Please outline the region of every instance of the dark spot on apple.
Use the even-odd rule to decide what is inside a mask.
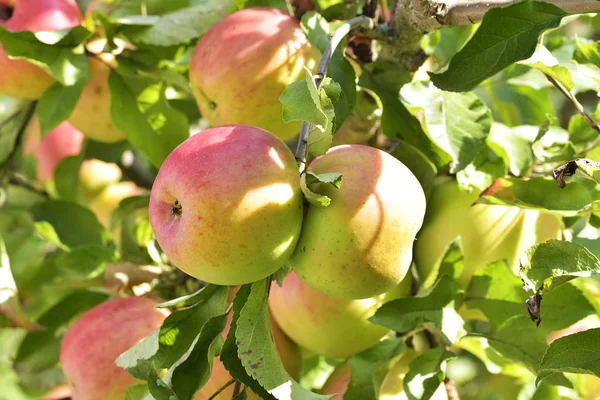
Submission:
[[[0,5],[0,21],[5,21],[9,20],[12,16],[13,12],[13,7],[5,5]]]
[[[210,101],[208,104],[208,105],[210,109],[211,110],[215,110],[217,108],[217,104],[213,101]]]
[[[171,209],[171,215],[177,218],[179,218],[182,214],[182,207],[178,200],[175,200],[175,201]]]

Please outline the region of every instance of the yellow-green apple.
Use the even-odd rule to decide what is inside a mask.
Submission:
[[[302,196],[299,187],[299,175],[294,156],[281,140],[265,130],[250,125],[226,125],[205,130],[187,139],[168,156],[160,168],[151,192],[149,211],[150,222],[157,240],[164,252],[177,267],[198,279],[221,285],[239,285],[265,278],[280,268],[290,256],[298,239],[302,223]]]
[[[133,182],[126,181],[108,185],[101,193],[89,200],[89,208],[95,213],[98,220],[102,225],[109,228],[113,212],[118,207],[120,202],[126,198],[143,194],[145,189],[139,187]]]
[[[99,194],[110,185],[119,182],[123,176],[121,170],[116,163],[109,163],[96,159],[89,159],[83,161],[80,168],[80,183],[83,193],[84,200],[88,201]]]
[[[67,122],[63,122],[41,139],[41,135],[38,118],[35,118],[29,126],[24,141],[23,154],[33,154],[37,162],[36,171],[36,175],[38,180],[45,183],[53,179],[54,172],[59,163],[66,157],[78,155],[81,151],[84,136]]]
[[[435,266],[450,242],[460,235],[464,254],[464,266],[459,281],[466,288],[475,271],[494,261],[505,259],[516,274],[519,258],[526,249],[535,244],[551,239],[558,239],[561,235],[561,226],[558,218],[548,213],[511,207],[495,205],[473,204],[478,198],[478,192],[464,192],[455,180],[445,179],[436,184],[428,200],[427,211],[423,227],[419,233],[415,245],[415,262],[422,277],[426,278]]]
[[[68,120],[71,124],[82,132],[86,137],[100,142],[111,143],[122,141],[126,138],[120,130],[114,125],[111,115],[111,95],[108,82],[111,67],[109,66],[115,59],[110,55],[103,55],[98,58],[88,57],[88,65],[90,78],[83,90],[73,111]]]
[[[405,276],[412,261],[412,246],[416,235],[421,226],[425,212],[425,196],[418,180],[407,167],[394,157],[376,148],[359,145],[344,145],[331,148],[326,154],[315,159],[307,169],[316,174],[343,173],[341,188],[337,189],[331,185],[320,183],[313,188],[316,192],[325,194],[332,199],[329,207],[310,206],[304,218],[302,232],[296,249],[290,259],[291,266],[302,280],[315,289],[330,296],[349,299],[367,298],[387,292],[400,283]]]
[[[73,27],[81,24],[82,17],[75,0],[15,0],[0,2],[0,25],[11,31],[31,31],[35,32],[59,30]],[[9,59],[0,43],[0,93],[16,98],[31,99],[38,99],[43,93],[55,80],[40,67],[33,64],[23,59]],[[11,15],[6,19],[1,21],[2,15]],[[7,13],[2,11],[11,10]]]
[[[386,328],[367,321],[383,303],[409,294],[412,281],[410,274],[396,287],[387,293],[370,298],[355,300],[333,298],[313,289],[298,278],[294,272],[290,272],[284,280],[282,287],[272,283],[269,298],[269,307],[274,319],[284,332],[295,342],[305,349],[318,354],[333,357],[349,357],[376,344],[379,340],[391,331]]]
[[[232,14],[212,26],[199,41],[192,57],[189,75],[193,92],[201,113],[212,125],[233,124],[241,123],[254,125],[267,130],[284,140],[292,138],[299,132],[300,122],[284,123],[282,119],[282,108],[279,98],[286,86],[295,81],[304,77],[303,64],[312,69],[316,66],[316,54],[301,29],[299,22],[280,10],[265,8],[248,8]]]
[[[302,358],[299,347],[293,342],[283,333],[274,320],[270,317],[271,329],[275,344],[283,365],[292,378],[298,380],[301,374],[302,366]],[[206,400],[233,378],[231,376],[217,356],[214,360],[210,378],[207,382],[195,395],[194,400]],[[214,400],[228,400],[232,398],[234,388],[233,384],[217,396]],[[249,389],[247,389],[248,399],[256,400],[261,398]],[[227,326],[222,335],[225,340],[231,321],[231,313],[230,315]]]
[[[152,299],[137,297],[112,299],[93,308],[81,316],[69,329],[62,342],[60,353],[60,363],[72,391],[72,398],[79,400],[122,400],[131,384],[142,382],[134,379],[126,370],[116,366],[115,361],[118,356],[158,328],[166,317],[164,313],[153,307],[155,303]]]

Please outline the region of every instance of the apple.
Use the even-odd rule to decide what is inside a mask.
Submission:
[[[418,353],[409,348],[406,352],[399,356],[393,361],[392,366],[386,375],[379,389],[378,400],[407,400],[408,398],[404,390],[404,386],[403,379],[408,372],[410,363],[417,357]],[[322,394],[337,394],[331,399],[336,400],[341,400],[348,387],[350,380],[350,372],[347,361],[336,368],[323,387],[321,391]],[[433,400],[448,400],[447,393],[444,385],[442,382],[430,398]]]
[[[300,131],[300,122],[284,123],[281,116],[282,108],[279,98],[284,89],[291,83],[305,77],[304,65],[313,70],[317,63],[317,55],[303,33],[298,21],[280,10],[267,8],[247,8],[230,15],[211,27],[198,42],[191,60],[189,75],[193,92],[202,116],[213,125],[232,124],[240,123],[254,125],[267,130],[284,140],[294,137]]]
[[[96,159],[89,159],[83,161],[80,168],[80,184],[83,190],[84,199],[88,201],[99,194],[111,184],[115,184],[121,180],[122,176],[121,170],[116,163],[109,163]]]
[[[239,285],[265,278],[279,269],[287,260],[295,247],[302,224],[302,197],[299,185],[299,173],[293,154],[280,139],[265,130],[247,125],[226,125],[205,130],[187,139],[168,156],[160,168],[152,189],[149,207],[149,217],[155,236],[163,251],[178,268],[195,278],[219,285]]]
[[[478,198],[478,192],[468,193],[460,189],[458,183],[450,178],[436,183],[428,201],[428,209],[425,221],[415,243],[415,262],[422,277],[426,278],[436,265],[450,242],[460,235],[464,254],[464,266],[459,281],[465,289],[475,271],[494,261],[505,259],[516,274],[518,269],[518,261],[523,252],[532,245],[552,239],[560,239],[562,230],[559,219],[551,214],[532,210],[497,205],[473,204]]]
[[[270,317],[271,328],[274,341],[284,367],[293,379],[297,380],[300,378],[302,367],[302,358],[299,347],[287,337],[281,330],[272,317]],[[233,378],[232,377],[217,356],[214,360],[210,378],[207,382],[195,395],[194,400],[206,400],[218,390]],[[231,399],[234,391],[234,385],[232,384],[215,398],[217,400]],[[222,334],[224,340],[231,324],[232,314],[230,314],[226,328]],[[247,389],[248,399],[259,399],[261,398],[249,389]]]
[[[110,66],[114,61],[114,56],[106,54],[99,56],[92,56],[88,57],[88,64],[90,79],[85,86],[77,103],[68,120],[71,124],[82,132],[87,137],[94,140],[106,143],[113,143],[121,141],[125,139],[123,133],[114,125],[111,115],[111,96],[108,81],[111,68]]]
[[[5,28],[12,31],[33,31],[33,32],[58,30],[70,28],[81,24],[82,17],[75,0],[15,0],[10,2],[4,1],[0,4],[0,19],[3,14],[2,10],[11,9],[12,15],[4,20],[0,20],[0,24]],[[43,93],[55,80],[41,68],[23,59],[10,59],[4,51],[0,43],[0,93],[16,98],[31,99],[38,99]]]
[[[142,382],[134,379],[126,370],[115,365],[115,358],[161,326],[166,316],[162,311],[154,308],[155,301],[147,298],[133,297],[112,299],[93,308],[84,314],[70,327],[63,340],[60,351],[60,363],[71,389],[73,398],[79,400],[122,400],[131,384]]]
[[[120,202],[126,198],[142,194],[146,191],[132,182],[126,181],[108,185],[101,193],[94,197],[89,202],[89,208],[95,213],[98,220],[102,225],[108,228],[110,226],[112,215],[119,205]]]
[[[32,153],[37,163],[36,171],[37,179],[42,182],[46,183],[53,179],[55,170],[59,163],[66,157],[78,155],[81,151],[84,136],[67,122],[63,122],[41,139],[41,135],[38,118],[35,118],[29,126],[26,133],[24,142],[23,151],[24,156]]]
[[[298,276],[311,287],[329,296],[350,299],[368,298],[387,292],[400,283],[405,276],[411,263],[413,241],[422,223],[425,212],[425,195],[417,179],[407,167],[394,157],[378,149],[360,145],[344,145],[331,148],[326,154],[315,159],[307,169],[315,174],[342,173],[343,177],[340,190],[327,183],[315,185],[314,191],[328,195],[332,200],[329,207],[310,206],[304,218],[303,227],[297,247],[289,261]]]
[[[409,275],[396,287],[387,293],[367,299],[354,300],[334,298],[326,295],[312,288],[303,282],[294,272],[290,272],[284,280],[281,288],[275,282],[271,286],[269,298],[269,307],[273,317],[284,333],[303,348],[318,354],[333,357],[349,357],[376,344],[379,340],[391,331],[386,328],[367,321],[383,303],[409,294],[413,278]]]

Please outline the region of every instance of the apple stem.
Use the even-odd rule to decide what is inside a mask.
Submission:
[[[208,398],[208,400],[212,400],[214,399],[221,393],[231,385],[237,381],[234,379],[232,379],[229,381],[224,385],[220,388]]]
[[[313,77],[316,86],[319,87],[326,74],[327,67],[332,55],[343,38],[353,29],[362,28],[372,30],[375,26],[374,20],[364,15],[362,15],[351,19],[339,27],[332,36],[327,46],[324,51],[316,73]],[[310,124],[303,120],[295,155],[299,170],[302,175],[306,167],[307,155],[308,139]]]

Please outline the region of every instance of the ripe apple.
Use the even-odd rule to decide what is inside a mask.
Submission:
[[[98,58],[88,57],[88,64],[90,79],[85,86],[79,99],[73,111],[68,120],[71,124],[82,132],[86,137],[100,142],[111,143],[122,141],[126,138],[120,130],[114,125],[111,115],[111,96],[108,81],[110,70],[109,66],[115,59],[110,55],[104,55]]]
[[[408,398],[404,390],[403,379],[408,372],[410,363],[417,357],[418,353],[410,349],[395,359],[391,368],[385,377],[379,390],[378,400],[407,400]],[[348,387],[350,380],[350,372],[347,361],[339,366],[335,370],[326,382],[321,391],[322,394],[336,394],[331,400],[341,400]],[[432,400],[448,400],[447,393],[444,385],[440,384],[437,389],[431,397]]]
[[[517,272],[519,258],[525,250],[534,244],[561,237],[561,226],[558,218],[550,214],[537,211],[496,205],[474,204],[478,197],[478,193],[462,191],[455,180],[449,179],[436,184],[428,200],[428,209],[423,227],[419,233],[415,245],[415,262],[422,277],[426,278],[435,266],[450,242],[460,235],[464,254],[464,269],[458,281],[466,288],[474,272],[491,262],[503,259],[507,260],[513,271]]]
[[[300,131],[300,122],[284,123],[281,116],[283,109],[278,99],[287,85],[304,77],[303,64],[312,70],[316,65],[317,56],[301,29],[299,22],[280,10],[265,8],[248,8],[232,14],[211,27],[199,41],[193,55],[190,65],[190,78],[192,89],[201,113],[212,125],[233,124],[238,123],[254,125],[267,130],[284,140],[294,137]]]
[[[113,213],[118,206],[120,202],[126,198],[143,194],[145,189],[139,187],[133,182],[126,181],[108,185],[102,192],[90,200],[89,207],[95,214],[101,224],[106,227],[110,227],[111,218]]]
[[[301,374],[302,366],[302,358],[299,347],[284,334],[276,323],[273,318],[270,318],[271,328],[274,341],[284,367],[293,379],[298,380]],[[213,366],[210,377],[206,384],[195,395],[194,400],[206,400],[233,378],[231,376],[218,357],[213,360]],[[218,395],[214,400],[228,400],[232,398],[234,388],[233,384]],[[249,389],[247,389],[248,400],[257,400],[261,398]],[[230,327],[232,314],[230,314],[227,326],[222,335],[224,340]]]
[[[267,277],[282,266],[295,248],[302,224],[302,196],[299,187],[299,175],[294,156],[282,141],[267,131],[248,125],[228,125],[207,129],[189,138],[181,144],[166,158],[159,171],[151,192],[149,211],[150,222],[158,242],[165,253],[178,268],[198,279],[221,285],[237,285],[251,282]]]
[[[330,197],[332,201],[329,207],[310,206],[304,218],[303,228],[297,247],[289,261],[299,277],[311,287],[329,296],[350,299],[366,298],[382,294],[399,284],[405,276],[411,263],[413,241],[422,223],[425,212],[425,196],[418,180],[407,167],[394,157],[378,149],[360,145],[344,145],[331,148],[326,154],[313,160],[308,169],[316,174],[339,172],[343,174],[341,188],[337,189],[328,184],[319,184],[313,189]]]
[[[322,355],[333,357],[349,357],[376,344],[380,339],[391,331],[386,328],[367,321],[383,303],[409,294],[412,281],[410,274],[405,278],[402,283],[387,293],[366,299],[354,300],[334,298],[313,289],[302,281],[294,272],[290,272],[280,288],[276,283],[272,284],[269,297],[269,306],[274,319],[284,332],[295,342],[310,351]]]
[[[24,140],[23,155],[33,154],[37,162],[36,173],[38,181],[45,183],[53,179],[54,172],[59,163],[66,157],[78,155],[81,151],[84,136],[67,122],[63,122],[41,139],[41,134],[38,120],[35,118],[29,126]]]
[[[94,307],[79,318],[67,332],[62,342],[60,353],[61,366],[71,389],[73,398],[79,400],[123,400],[129,386],[137,382],[127,371],[117,366],[114,362],[118,356],[155,330],[160,327],[166,316],[152,305],[156,303],[148,298],[131,297],[113,299]]]
[[[5,28],[12,31],[50,31],[70,28],[81,24],[82,17],[75,0],[15,0],[10,2],[4,1],[0,4],[0,9],[12,8],[12,14],[8,19],[0,20],[0,24]],[[0,43],[0,93],[16,98],[31,99],[38,99],[43,93],[55,80],[41,68],[23,59],[10,59],[4,51]],[[0,11],[0,17],[4,14]]]

